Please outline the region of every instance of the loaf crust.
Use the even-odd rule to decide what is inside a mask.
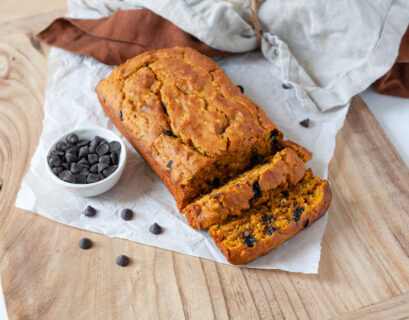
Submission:
[[[230,263],[235,265],[242,264],[246,264],[266,254],[297,234],[323,216],[329,207],[332,197],[330,186],[327,180],[322,180],[316,191],[318,197],[311,206],[310,206],[299,216],[299,220],[286,223],[276,231],[273,231],[272,235],[261,239],[255,239],[252,247],[250,247],[243,242],[237,243],[233,247],[228,244],[227,237],[227,232],[223,230],[223,225],[215,225],[209,228],[209,233],[219,249]],[[244,226],[249,229],[250,234],[258,227],[251,224],[255,221],[260,221],[260,215],[264,214],[265,207],[261,206],[250,210],[246,214],[250,217],[242,222]],[[234,223],[234,219],[240,219],[240,217],[233,219],[225,224]],[[312,174],[310,168],[305,175]],[[238,232],[237,237],[242,236]]]
[[[101,80],[96,89],[99,100],[104,110],[122,134],[129,140],[164,183],[175,198],[180,211],[198,195],[208,192],[219,183],[223,183],[258,162],[262,162],[267,157],[283,148],[282,134],[261,108],[243,94],[211,59],[190,48],[178,47],[147,52],[129,60],[117,68],[105,79]]]
[[[305,173],[305,165],[303,161],[292,148],[286,148],[279,152],[266,163],[255,167],[252,169],[231,180],[228,184],[216,189],[190,204],[182,211],[191,227],[198,229],[203,229],[215,224],[219,224],[223,222],[230,216],[234,216],[241,215],[242,210],[247,210],[252,206],[256,206],[269,200],[271,190],[279,186],[285,188],[287,184],[295,184],[302,179]]]

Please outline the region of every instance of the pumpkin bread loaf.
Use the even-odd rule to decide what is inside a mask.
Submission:
[[[290,148],[286,148],[276,154],[267,163],[258,165],[248,171],[233,179],[223,186],[213,190],[211,193],[207,194],[185,207],[182,212],[186,217],[191,227],[198,229],[206,228],[214,224],[219,224],[226,220],[229,216],[236,216],[241,215],[242,211],[258,205],[268,201],[275,192],[274,189],[280,186],[283,190],[288,184],[293,185],[303,178],[305,171],[305,165],[302,159],[298,157],[295,151]]]
[[[97,95],[104,110],[123,135],[130,141],[164,183],[175,199],[180,211],[195,198],[222,184],[287,146],[294,148],[302,157],[311,158],[308,152],[292,145],[290,141],[283,142],[283,135],[260,107],[242,93],[238,87],[231,82],[222,69],[218,67],[214,61],[190,48],[168,48],[144,53],[135,57],[113,70],[111,74],[100,82],[96,89]]]
[[[287,188],[276,188],[271,196],[270,200],[264,204],[245,211],[239,216],[232,216],[224,224],[215,224],[209,228],[209,233],[220,250],[231,264],[246,264],[266,254],[310,225],[319,218],[324,215],[330,204],[332,195],[328,181],[314,177],[310,168],[300,182]]]

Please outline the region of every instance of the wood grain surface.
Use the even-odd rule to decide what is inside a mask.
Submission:
[[[44,90],[46,82],[46,49],[33,40],[32,34],[48,23],[65,8],[61,4],[52,15],[39,11],[33,19],[17,14],[18,23],[11,23],[11,12],[3,16],[0,9],[0,28],[7,24],[11,30],[8,36],[0,39],[0,178],[4,182],[0,194],[0,274],[10,320],[23,319],[329,319],[409,319],[409,171],[360,97],[354,98],[343,129],[338,133],[335,154],[330,166],[329,175],[333,191],[333,201],[326,231],[322,243],[322,256],[318,275],[308,275],[266,270],[242,269],[180,254],[65,226],[48,220],[31,212],[14,208],[14,203],[20,183],[28,167],[42,128]],[[131,265],[125,269],[115,266],[115,259],[120,253],[132,257]],[[94,241],[94,247],[89,251],[78,250],[78,239],[88,237]]]

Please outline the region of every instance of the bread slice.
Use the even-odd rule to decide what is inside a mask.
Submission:
[[[267,201],[271,198],[271,193],[279,186],[284,190],[288,184],[295,184],[305,175],[305,166],[304,162],[296,153],[292,148],[286,148],[277,153],[264,164],[256,166],[250,170],[233,179],[223,186],[213,190],[211,193],[207,194],[185,207],[182,212],[186,217],[191,227],[198,229],[203,229],[215,224],[222,224],[228,217],[241,215],[242,211],[250,208],[250,206],[256,206]]]
[[[301,181],[287,189],[283,188],[275,188],[270,200],[264,204],[250,209],[237,216],[230,217],[225,223],[213,225],[209,229],[209,233],[222,253],[231,264],[246,264],[268,253],[310,225],[325,214],[331,201],[332,195],[328,181],[314,176],[309,168]]]

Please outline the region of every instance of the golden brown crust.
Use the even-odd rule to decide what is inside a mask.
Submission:
[[[251,170],[247,171],[220,188],[216,189],[185,207],[182,212],[186,216],[187,220],[191,227],[198,229],[203,229],[215,224],[219,224],[226,220],[229,216],[240,215],[242,211],[250,208],[250,204],[256,206],[267,201],[270,196],[270,191],[280,185],[291,184],[296,184],[305,175],[305,167],[304,163],[297,155],[293,149],[287,148],[279,152],[269,161],[265,164],[257,166]]]
[[[210,190],[216,179],[222,181],[240,173],[248,167],[255,155],[262,159],[281,149],[282,134],[271,121],[260,107],[244,95],[240,91],[211,59],[190,48],[176,48],[147,52],[127,61],[99,83],[96,89],[102,107],[117,127],[140,153],[174,196],[180,210],[201,193]]]
[[[253,247],[250,247],[242,245],[236,248],[230,248],[226,246],[224,242],[225,238],[224,232],[220,232],[215,228],[210,228],[209,233],[211,235],[219,249],[230,263],[235,265],[242,264],[246,264],[268,253],[272,250],[279,247],[284,242],[291,238],[303,230],[306,225],[310,225],[324,215],[330,204],[332,197],[330,186],[328,181],[324,180],[320,190],[322,192],[320,201],[307,211],[303,212],[298,221],[293,221],[283,230],[279,230],[273,233],[272,236],[260,241],[256,242]]]

